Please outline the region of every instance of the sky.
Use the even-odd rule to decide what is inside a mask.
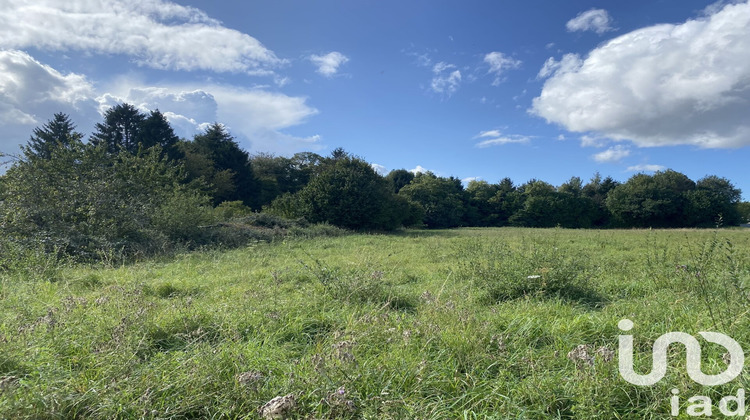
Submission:
[[[499,1],[389,0],[259,0],[237,1],[193,0],[0,0],[0,152],[12,153],[57,112],[67,113],[85,135],[91,134],[106,108],[125,101],[145,110],[160,109],[181,137],[190,138],[213,122],[223,123],[247,151],[289,156],[301,150],[327,154],[338,147],[365,159],[382,173],[401,168],[494,183],[507,176],[518,184],[537,178],[559,186],[574,175],[586,181],[597,172],[624,182],[635,173],[674,169],[696,180],[708,175],[727,177],[750,199],[750,149],[750,1],[648,0],[615,1],[551,0]]]

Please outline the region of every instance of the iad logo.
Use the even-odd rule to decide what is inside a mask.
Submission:
[[[667,351],[670,344],[679,342],[685,346],[687,358],[686,363],[687,373],[692,380],[704,386],[710,386],[726,384],[737,377],[741,372],[744,366],[744,352],[740,345],[734,340],[725,334],[714,332],[698,332],[706,341],[718,344],[726,348],[730,356],[730,362],[728,368],[720,374],[710,375],[704,374],[701,369],[701,346],[697,339],[691,335],[681,332],[670,332],[658,337],[653,346],[653,357],[651,373],[644,375],[635,373],[633,367],[633,335],[619,335],[619,372],[626,381],[636,385],[649,386],[655,384],[665,376],[667,367]],[[619,329],[623,331],[630,331],[634,326],[633,322],[627,319],[622,319],[618,324]]]
[[[735,340],[724,334],[715,332],[698,332],[706,341],[721,345],[727,350],[729,357],[729,365],[726,370],[718,374],[710,375],[704,374],[701,369],[701,345],[694,336],[681,332],[669,332],[657,338],[653,345],[653,353],[652,366],[650,373],[644,375],[636,373],[633,366],[633,335],[619,335],[619,372],[624,379],[634,385],[649,386],[653,385],[665,377],[667,366],[667,351],[669,346],[674,343],[679,343],[685,346],[686,352],[686,369],[690,378],[699,384],[706,386],[712,386],[725,384],[733,380],[741,373],[744,366],[744,353],[742,348]],[[728,396],[721,399],[719,406],[721,413],[728,416],[745,415],[745,406],[744,389],[740,389],[735,396]],[[691,404],[686,411],[689,416],[712,416],[712,403],[710,397],[700,396],[694,396],[686,400]],[[671,414],[675,416],[679,415],[679,390],[673,388],[671,400]],[[619,329],[623,331],[630,331],[634,325],[631,320],[623,319],[618,324]],[[729,403],[734,403],[735,409],[729,409]]]

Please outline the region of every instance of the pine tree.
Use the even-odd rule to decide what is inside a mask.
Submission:
[[[141,136],[142,125],[147,116],[141,113],[132,105],[124,103],[125,104],[119,104],[107,110],[104,115],[105,119],[104,123],[96,123],[96,132],[92,135],[91,142],[95,145],[104,144],[108,153],[115,154],[123,149],[133,154],[137,153]]]
[[[51,159],[53,149],[60,147],[69,148],[73,143],[81,141],[83,134],[75,131],[75,126],[71,121],[68,115],[61,113],[56,113],[53,118],[41,127],[35,128],[27,144],[23,149],[24,154],[28,157],[35,157],[45,159]]]

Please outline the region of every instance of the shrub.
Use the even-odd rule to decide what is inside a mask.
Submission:
[[[525,250],[515,250],[501,243],[493,243],[486,247],[474,242],[459,248],[460,265],[457,273],[460,278],[468,280],[482,291],[482,299],[492,302],[509,300],[527,296],[556,296],[572,300],[592,303],[602,300],[593,289],[587,275],[587,267],[582,256],[563,251],[549,244],[533,244]]]

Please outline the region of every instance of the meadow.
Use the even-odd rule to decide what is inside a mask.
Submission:
[[[637,371],[644,373],[651,367],[651,344],[668,331],[720,331],[749,349],[750,230],[583,230],[503,228],[467,228],[435,231],[409,230],[393,234],[363,234],[257,242],[239,249],[185,253],[172,258],[112,266],[34,266],[0,276],[0,418],[27,419],[115,418],[132,419],[255,419],[273,416],[264,405],[275,397],[286,397],[288,408],[278,410],[278,418],[313,419],[339,418],[392,419],[652,419],[671,418],[671,389],[679,389],[679,418],[687,418],[688,397],[696,394],[711,397],[716,415],[719,398],[747,387],[750,377],[745,373],[726,385],[704,388],[686,375],[684,349],[670,346],[670,367],[665,378],[651,387],[631,385],[618,374],[618,320],[633,320]],[[720,372],[726,368],[723,348],[703,341],[703,372]]]

